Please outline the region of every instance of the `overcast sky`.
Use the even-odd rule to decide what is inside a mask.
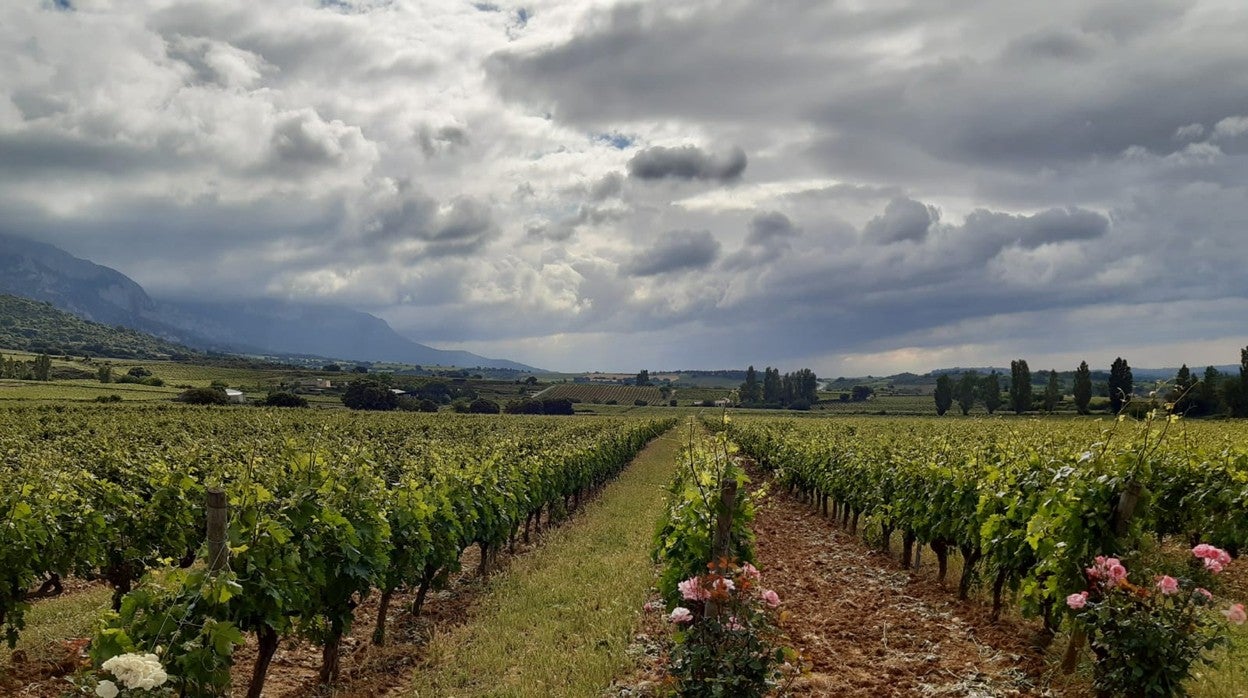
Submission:
[[[415,340],[565,370],[777,365],[832,376],[1028,361],[1032,367],[1106,366],[1120,353],[1137,367],[1236,362],[1248,329],[1248,3],[1231,1],[747,0],[312,1],[7,0],[0,16],[0,230],[48,242],[129,274],[157,297],[280,297],[339,303],[377,314]]]

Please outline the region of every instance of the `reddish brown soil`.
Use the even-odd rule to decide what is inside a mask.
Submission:
[[[988,609],[978,602],[958,603],[955,582],[950,589],[936,583],[933,575],[908,570],[886,553],[875,551],[829,519],[784,492],[773,492],[759,506],[754,524],[756,551],[766,584],[777,591],[787,612],[783,629],[791,646],[801,652],[811,671],[791,686],[794,695],[877,696],[1017,696],[1044,695],[1039,686],[1044,667],[1043,653],[1031,645],[1037,628],[1008,619],[994,625],[988,618]]]

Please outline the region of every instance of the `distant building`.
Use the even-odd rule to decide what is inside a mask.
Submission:
[[[234,389],[226,388],[225,391],[227,399],[230,403],[241,404],[246,403],[246,396],[242,391]]]

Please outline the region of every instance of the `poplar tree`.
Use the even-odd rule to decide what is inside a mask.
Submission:
[[[938,378],[934,394],[937,413],[942,416],[949,410],[953,402],[953,387],[952,382],[947,374],[943,374]]]
[[[1019,359],[1011,362],[1011,379],[1009,393],[1012,408],[1018,415],[1030,410],[1032,394],[1031,374],[1026,360]]]
[[[1079,414],[1084,415],[1089,414],[1089,406],[1092,394],[1092,382],[1089,368],[1086,361],[1082,361],[1077,369],[1075,373],[1073,391],[1073,396],[1076,407]]]
[[[1119,413],[1130,399],[1133,393],[1133,378],[1131,370],[1127,362],[1119,356],[1112,364],[1108,384],[1111,411],[1114,415]]]
[[[1053,413],[1061,399],[1062,395],[1062,389],[1056,370],[1050,370],[1044,396],[1044,404],[1046,412]]]
[[[966,371],[958,382],[956,393],[956,398],[963,416],[968,415],[975,402],[978,389],[978,375],[972,371]]]
[[[984,377],[982,384],[982,396],[984,403],[986,409],[991,416],[1001,404],[1001,397],[1000,382],[999,375],[993,370],[988,376]]]

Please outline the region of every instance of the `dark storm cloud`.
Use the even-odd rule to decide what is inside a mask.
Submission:
[[[903,241],[919,242],[926,236],[931,226],[939,221],[940,215],[936,208],[908,198],[899,197],[891,200],[882,214],[870,220],[864,228],[864,234],[872,241],[884,244]]]
[[[588,194],[591,201],[601,201],[606,199],[620,196],[623,190],[624,178],[622,174],[617,172],[611,172],[597,180],[589,189]]]
[[[968,238],[974,240],[992,240],[1034,249],[1045,244],[1067,241],[1092,240],[1102,236],[1109,230],[1110,222],[1104,215],[1096,212],[1075,208],[1065,209],[1049,209],[1031,216],[1022,216],[984,210],[973,211],[967,218],[962,230]]]
[[[727,182],[739,178],[746,168],[747,160],[745,152],[737,146],[723,154],[712,155],[695,146],[687,145],[673,148],[659,146],[640,151],[628,162],[628,169],[631,177],[646,180],[671,178],[689,180],[712,180]]]
[[[718,256],[721,246],[709,231],[671,231],[657,243],[649,248],[636,253],[621,266],[621,271],[628,276],[645,277],[679,271],[686,271],[706,268],[711,265]]]
[[[749,234],[746,240],[747,244],[756,245],[766,245],[781,242],[785,239],[798,235],[799,231],[789,218],[781,212],[774,211],[755,214],[748,223]]]

